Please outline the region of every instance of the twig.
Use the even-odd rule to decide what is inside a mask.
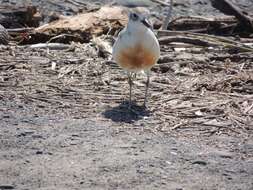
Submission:
[[[39,49],[39,48],[43,49],[47,49],[47,48],[55,50],[65,50],[70,48],[70,45],[66,44],[58,43],[40,43],[36,44],[28,46],[30,48],[35,49]]]
[[[214,47],[218,45],[216,43],[212,43],[202,39],[187,37],[180,36],[172,37],[168,36],[170,37],[163,37],[159,39],[159,43],[161,44],[165,44],[173,42],[178,42],[187,43],[200,46],[209,47],[211,46]]]
[[[64,0],[67,2],[72,4],[76,6],[87,6],[87,3],[77,1],[73,0]]]
[[[253,108],[253,104],[252,103],[250,107],[249,105],[249,107],[245,109],[244,114],[246,114]]]
[[[165,6],[169,6],[171,5],[160,0],[150,0],[161,5]]]
[[[13,34],[19,33],[30,32],[34,30],[34,28],[16,28],[12,29],[6,29],[8,32],[10,34],[15,33]]]
[[[62,34],[55,36],[49,39],[47,42],[48,43],[54,40],[68,37],[78,38],[81,39],[81,38],[75,35],[67,34]]]
[[[168,12],[166,17],[162,26],[162,30],[166,30],[170,21],[172,13],[173,5],[173,0],[170,0],[170,3]]]
[[[179,128],[188,124],[189,124],[189,121],[185,122],[181,122],[177,124],[170,128],[170,130],[175,130]]]

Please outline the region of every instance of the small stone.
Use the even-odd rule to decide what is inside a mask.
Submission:
[[[197,161],[195,161],[191,164],[196,164],[205,166],[206,164],[207,166],[207,162],[199,160]]]
[[[36,154],[39,155],[43,154],[43,151],[36,151]]]

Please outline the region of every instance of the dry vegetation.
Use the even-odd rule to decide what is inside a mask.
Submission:
[[[198,131],[209,135],[216,133],[250,134],[252,129],[253,95],[252,57],[251,53],[239,53],[235,55],[228,54],[227,50],[190,47],[183,50],[173,51],[171,46],[162,46],[163,54],[161,60],[153,69],[150,97],[147,111],[138,106],[143,102],[144,80],[141,74],[137,76],[134,91],[137,103],[135,111],[129,111],[124,102],[128,97],[128,85],[126,81],[126,74],[114,63],[98,56],[98,47],[93,42],[85,45],[73,43],[66,50],[35,49],[11,46],[1,48],[1,99],[8,104],[11,100],[19,106],[31,107],[35,111],[34,114],[49,114],[60,113],[76,118],[96,116],[100,119],[110,119],[114,121],[130,123],[137,125],[154,126],[153,129],[170,132],[172,130],[180,130]]]

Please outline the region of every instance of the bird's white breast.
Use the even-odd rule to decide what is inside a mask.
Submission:
[[[121,31],[113,47],[113,57],[116,62],[123,68],[130,71],[148,70],[156,63],[159,58],[160,54],[160,49],[158,41],[156,37],[152,31],[148,28],[140,29],[126,28]]]

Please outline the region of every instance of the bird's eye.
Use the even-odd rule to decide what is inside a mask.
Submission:
[[[132,14],[132,18],[135,22],[138,18],[138,15],[135,13]]]

